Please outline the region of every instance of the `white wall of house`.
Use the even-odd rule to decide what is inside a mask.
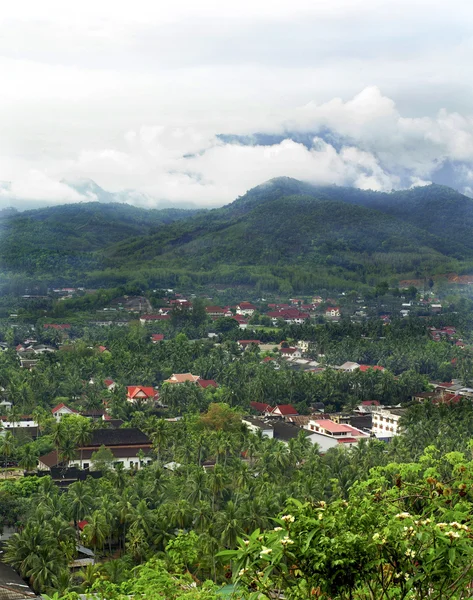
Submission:
[[[128,457],[121,457],[114,460],[114,464],[118,463],[122,463],[125,469],[138,468],[138,469],[152,462],[152,459],[146,457],[141,461],[141,465],[138,457],[134,456]],[[84,459],[82,462],[82,468],[86,469],[87,468],[93,469],[94,465],[93,461]],[[80,467],[81,463],[80,458],[69,462],[68,466],[71,467],[75,466]]]
[[[372,432],[376,437],[387,438],[393,437],[400,434],[399,424],[400,416],[393,413],[387,409],[379,409],[372,412]]]
[[[270,438],[274,438],[274,430],[273,430],[272,426],[268,425],[267,427],[263,428],[264,427],[259,427],[251,422],[244,419],[242,419],[242,423],[245,424],[252,433],[257,433],[260,429],[262,432],[263,436]]]

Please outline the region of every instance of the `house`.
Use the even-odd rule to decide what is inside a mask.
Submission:
[[[39,361],[38,359],[28,359],[20,358],[20,367],[26,369],[31,370],[35,367],[36,367]]]
[[[250,401],[250,407],[257,412],[263,414],[270,414],[274,408],[270,406],[271,405],[265,403],[257,402],[252,401],[251,403]]]
[[[379,401],[375,400],[365,400],[367,401],[362,401],[360,405],[359,404],[357,408],[358,412],[363,413],[371,413],[379,407],[380,405]]]
[[[0,600],[28,600],[38,598],[38,597],[34,592],[18,574],[12,567],[3,562],[0,562]]]
[[[380,438],[389,439],[400,434],[400,427],[399,422],[402,416],[406,413],[407,409],[397,408],[391,409],[378,407],[372,414],[372,432],[376,438]]]
[[[207,315],[213,318],[218,318],[225,317],[226,315],[226,311],[224,308],[217,306],[208,306],[204,309],[207,314]]]
[[[142,326],[158,321],[169,321],[171,317],[169,314],[161,314],[159,315],[142,315],[140,318],[140,322]]]
[[[190,373],[184,373],[182,374],[174,374],[168,379],[163,382],[165,384],[174,384],[193,383],[197,383],[201,376],[197,376]]]
[[[325,316],[328,318],[336,318],[341,316],[340,308],[336,306],[330,306],[326,308],[325,312]]]
[[[218,388],[218,384],[214,380],[210,379],[211,380],[206,380],[199,378],[197,381],[197,385],[204,389],[208,388],[209,387]]]
[[[68,407],[63,403],[60,403],[51,410],[51,412],[53,416],[56,420],[56,422],[60,422],[61,418],[66,415],[79,414],[78,411],[75,410]]]
[[[316,434],[316,441],[321,447],[323,451],[332,447],[342,444],[347,447],[357,444],[361,439],[366,439],[370,436],[358,429],[349,425],[335,422],[330,419],[311,419],[307,426],[308,430]]]
[[[122,428],[120,429],[97,429],[93,431],[89,442],[83,446],[76,449],[76,456],[72,460],[62,461],[55,450],[39,458],[38,470],[48,471],[57,466],[72,467],[93,468],[92,455],[103,446],[112,452],[115,464],[122,463],[126,469],[142,467],[143,461],[139,459],[142,454],[149,455],[152,448],[151,440],[140,430],[136,428]],[[150,464],[151,458],[145,458],[143,463]]]
[[[370,365],[360,365],[359,367],[359,371],[363,372],[374,371],[384,371],[385,369],[384,367],[377,365],[372,366]]]
[[[252,339],[250,340],[238,340],[238,343],[242,349],[243,350],[245,350],[252,345],[258,345],[258,347],[261,343],[261,341],[260,340],[256,340]]]
[[[255,306],[249,302],[240,302],[236,307],[236,313],[240,315],[247,316],[252,316],[256,310],[256,306]]]
[[[104,382],[105,387],[110,391],[114,390],[115,389],[117,384],[112,380],[110,379],[105,379]]]
[[[9,415],[0,417],[1,424],[0,429],[6,430],[8,429],[12,430],[25,429],[29,430],[29,434],[36,437],[38,424],[35,421],[32,416],[26,415],[22,415],[17,418],[14,422]]]
[[[262,436],[272,438],[274,437],[274,429],[273,425],[260,419],[252,417],[246,416],[242,418],[242,423],[253,433],[261,432]]]
[[[163,341],[165,336],[163,335],[165,334],[152,334],[151,339],[151,340],[153,344]]]
[[[299,348],[291,347],[287,348],[280,348],[279,352],[280,352],[281,356],[285,357],[300,358],[302,357],[302,354]]]
[[[159,398],[159,392],[154,388],[150,386],[127,386],[127,400],[132,403],[141,402],[156,402]]]
[[[285,417],[289,417],[296,416],[299,414],[297,410],[290,404],[286,404],[284,405],[276,405],[276,407],[270,412],[271,416]]]
[[[353,372],[358,369],[362,366],[355,362],[348,361],[344,363],[337,369],[344,371],[345,372]]]
[[[269,312],[265,315],[272,319],[273,325],[275,325],[279,319],[284,320],[288,324],[296,324],[300,325],[304,324],[306,320],[310,318],[310,314],[303,312],[296,308],[286,308],[278,310]]]
[[[246,319],[241,315],[238,315],[238,314],[231,317],[232,319],[236,320],[239,325],[239,328],[243,330],[247,328],[248,326],[248,320]]]

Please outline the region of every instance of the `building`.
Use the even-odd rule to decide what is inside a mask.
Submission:
[[[336,306],[333,307],[329,306],[325,311],[325,316],[329,318],[336,318],[341,316],[340,308]]]
[[[337,369],[344,371],[345,372],[353,372],[361,367],[360,366],[359,364],[355,362],[348,361],[344,363]]]
[[[174,384],[193,383],[197,383],[201,377],[188,373],[184,373],[182,374],[174,374],[168,379],[163,382],[165,384]]]
[[[236,307],[236,312],[238,315],[247,316],[252,316],[256,310],[256,306],[255,306],[249,302],[240,302]]]
[[[346,424],[336,423],[330,419],[310,419],[306,429],[315,434],[315,442],[318,443],[322,451],[341,445],[348,447],[355,445],[362,439],[368,439],[368,434],[356,428]]]
[[[33,591],[12,567],[0,561],[0,600],[26,600],[33,599],[38,597]]]
[[[79,414],[78,411],[75,410],[68,407],[63,403],[60,403],[51,410],[51,412],[53,416],[56,420],[58,422],[60,421],[62,417],[66,415]]]
[[[75,458],[66,462],[61,460],[55,450],[39,458],[38,470],[48,471],[57,466],[72,467],[80,467],[82,462],[82,469],[93,469],[92,455],[103,446],[112,452],[115,464],[120,463],[126,468],[138,468],[144,464],[151,462],[150,457],[140,460],[140,455],[149,455],[152,448],[151,441],[143,432],[136,428],[127,428],[123,429],[98,429],[93,431],[90,442],[76,449],[76,454]]]
[[[284,417],[293,417],[299,415],[298,411],[290,404],[284,405],[276,405],[271,411],[271,416]]]
[[[249,346],[254,345],[260,346],[261,342],[260,340],[249,339],[251,340],[238,340],[238,343],[243,350],[246,350]]]
[[[159,398],[159,392],[154,388],[150,386],[127,386],[127,400],[132,403],[143,402],[156,402]]]
[[[246,416],[242,418],[242,423],[247,426],[249,430],[253,433],[261,432],[264,437],[274,438],[274,428],[272,424],[257,418]]]
[[[407,409],[397,408],[380,408],[372,412],[372,432],[376,438],[380,438],[389,439],[400,434],[400,427],[399,422],[402,416],[406,413]]]

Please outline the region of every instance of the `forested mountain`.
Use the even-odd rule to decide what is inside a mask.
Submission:
[[[171,271],[201,281],[259,282],[261,286],[301,289],[314,286],[319,281],[340,285],[345,279],[354,283],[369,283],[379,278],[423,277],[455,270],[470,271],[473,264],[473,200],[446,187],[434,185],[398,192],[382,193],[332,186],[319,187],[288,178],[277,178],[258,186],[225,207],[207,211],[147,210],[121,204],[85,203],[25,212],[0,219],[0,260],[4,271],[24,272],[34,276],[52,274],[60,267],[71,279],[79,275],[85,281],[90,271],[99,272],[107,267],[110,277],[132,271],[135,277],[142,271],[162,273],[163,284]]]
[[[0,215],[0,263],[3,270],[36,274],[47,273],[68,265],[79,271],[100,265],[100,257],[92,253],[110,244],[148,234],[159,226],[193,215],[195,211],[190,211],[174,209],[148,210],[124,204],[91,202],[87,203],[69,204],[21,212],[3,211]]]

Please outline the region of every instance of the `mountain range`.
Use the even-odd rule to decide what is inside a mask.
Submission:
[[[383,193],[332,186],[316,186],[289,178],[276,178],[254,188],[227,206],[210,210],[142,209],[124,204],[94,202],[59,206],[0,216],[0,263],[4,272],[23,273],[33,277],[62,278],[87,283],[89,278],[99,282],[101,273],[107,273],[107,284],[126,279],[153,281],[153,285],[175,283],[181,278],[201,284],[212,282],[245,283],[257,285],[262,289],[297,290],[346,285],[372,284],[381,279],[419,278],[452,271],[473,271],[473,200],[445,186],[432,185],[399,192]]]

